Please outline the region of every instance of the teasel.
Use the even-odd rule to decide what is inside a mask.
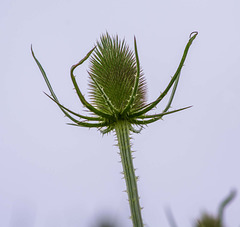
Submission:
[[[142,227],[143,223],[137,185],[137,179],[133,163],[133,158],[131,148],[130,137],[132,133],[139,133],[144,126],[159,120],[164,116],[189,108],[191,106],[175,110],[169,111],[174,97],[180,76],[181,71],[191,44],[198,34],[197,32],[192,32],[190,36],[179,65],[175,73],[164,91],[158,96],[156,100],[146,104],[146,84],[143,72],[140,65],[137,48],[136,38],[134,36],[134,51],[131,50],[124,40],[119,40],[118,36],[111,36],[107,33],[102,35],[94,47],[89,51],[85,57],[76,64],[71,67],[70,74],[72,82],[78,97],[83,106],[91,113],[89,116],[79,114],[62,105],[59,101],[53,89],[43,68],[31,48],[32,54],[41,72],[51,94],[47,96],[55,102],[67,118],[68,117],[72,122],[70,125],[99,129],[102,134],[105,134],[114,131],[118,142],[125,181],[127,190],[132,222],[134,227]],[[75,69],[86,61],[90,57],[90,66],[88,72],[90,80],[89,86],[90,102],[86,100],[79,88],[74,73]],[[148,112],[155,108],[164,97],[171,91],[169,100],[166,106],[162,112],[157,114],[148,114]]]

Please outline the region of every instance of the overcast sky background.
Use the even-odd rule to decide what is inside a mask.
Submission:
[[[170,206],[179,227],[190,227],[204,209],[216,215],[218,204],[233,189],[240,191],[240,107],[239,103],[240,93],[240,0],[173,0],[167,1],[117,0],[90,0],[86,1],[68,0],[44,0],[40,1],[26,0],[0,0],[0,86],[0,227],[92,227],[102,217],[109,217],[121,227],[131,227],[130,215],[125,188],[125,183],[122,179],[120,159],[113,134],[102,137],[98,131],[68,126],[68,121],[56,105],[42,93],[48,89],[29,51],[32,43],[34,51],[47,73],[55,91],[62,103],[79,113],[83,109],[74,91],[69,74],[70,67],[81,59],[92,47],[101,34],[106,31],[125,39],[132,49],[134,34],[137,39],[140,61],[145,74],[148,90],[148,101],[153,101],[166,86],[177,68],[185,46],[192,31],[200,32],[192,45],[183,69],[173,108],[178,108],[193,105],[191,109],[165,117],[164,120],[150,125],[139,135],[134,135],[133,149],[136,150],[134,163],[140,178],[138,184],[144,222],[150,227],[169,226],[164,209]],[[240,226],[240,196],[226,209],[225,222],[228,227]],[[87,62],[77,73],[82,93],[87,94]],[[163,102],[155,112],[160,112],[164,106]]]

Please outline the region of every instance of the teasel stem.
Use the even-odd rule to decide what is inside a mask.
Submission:
[[[116,122],[115,126],[115,130],[118,142],[123,169],[124,176],[126,183],[127,190],[129,202],[131,213],[131,217],[133,224],[134,227],[144,227],[141,214],[141,209],[139,201],[138,189],[137,188],[137,178],[135,175],[135,170],[133,164],[133,160],[130,142],[130,126],[129,122],[122,120]]]

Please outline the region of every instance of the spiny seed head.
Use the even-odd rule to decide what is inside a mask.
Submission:
[[[135,79],[137,74],[137,70],[136,59],[134,53],[125,42],[125,40],[119,40],[117,35],[112,37],[107,33],[100,37],[100,41],[96,42],[96,47],[90,59],[90,68],[88,72],[90,76],[90,94],[92,102],[98,109],[106,113],[110,113],[107,105],[105,100],[96,83],[101,87],[111,103],[120,113],[127,104],[131,96],[134,85]],[[139,84],[135,98],[132,106],[131,111],[137,109],[141,107],[145,104],[145,96],[146,86],[142,70],[140,72]]]

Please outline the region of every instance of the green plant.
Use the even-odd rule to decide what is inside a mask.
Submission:
[[[217,217],[214,216],[207,213],[203,213],[200,219],[195,223],[195,227],[224,227],[223,220],[224,211],[226,207],[236,196],[236,191],[234,190],[232,191],[231,191],[229,195],[221,202],[218,209],[218,213]]]
[[[171,111],[168,111],[174,98],[180,75],[181,70],[184,64],[189,49],[193,41],[196,37],[198,33],[193,31],[190,36],[179,65],[174,75],[166,88],[155,101],[146,105],[145,96],[146,92],[144,76],[140,66],[137,49],[136,38],[134,38],[134,46],[135,52],[131,51],[125,42],[118,39],[118,36],[110,37],[108,33],[101,36],[100,40],[92,50],[80,61],[71,67],[70,73],[72,82],[78,96],[84,107],[94,115],[92,116],[87,116],[75,113],[61,104],[55,94],[43,68],[35,56],[32,48],[32,55],[36,62],[43,76],[51,94],[50,98],[58,105],[61,110],[72,122],[70,125],[92,128],[98,128],[103,134],[115,131],[118,142],[123,169],[124,176],[126,181],[127,190],[129,201],[133,226],[138,227],[142,227],[143,224],[137,186],[137,179],[134,168],[130,142],[130,133],[139,133],[144,126],[157,121],[166,115],[180,111],[190,107],[187,107]],[[90,68],[88,72],[90,79],[90,94],[92,102],[91,104],[85,99],[78,86],[74,74],[74,70],[90,57]],[[171,94],[167,105],[162,113],[152,115],[147,113],[155,107],[167,94],[172,87]]]

